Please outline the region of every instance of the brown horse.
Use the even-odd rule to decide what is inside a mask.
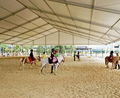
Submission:
[[[105,58],[105,64],[107,68],[109,67],[108,64],[111,63],[112,63],[112,68],[115,68],[117,66],[120,59],[120,57],[118,56],[113,56],[111,60],[109,56],[106,57]]]
[[[33,60],[32,61],[30,57],[24,57],[20,58],[20,69],[24,69],[24,65],[27,64],[31,64],[31,68],[33,63],[35,66],[36,64],[37,59],[39,61],[40,61],[40,57],[38,56],[36,60],[36,58]]]

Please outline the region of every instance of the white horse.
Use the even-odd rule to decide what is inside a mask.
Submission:
[[[60,55],[61,56],[58,56],[57,60],[59,61],[56,63],[52,63],[51,66],[51,72],[52,74],[54,70],[54,74],[56,70],[57,72],[57,69],[61,63],[65,61],[65,60],[64,56]],[[46,65],[51,64],[49,62],[49,58],[48,57],[44,59],[41,59],[41,66],[42,64],[41,69],[41,74]]]

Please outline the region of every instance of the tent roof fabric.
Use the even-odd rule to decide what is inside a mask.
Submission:
[[[109,44],[120,40],[120,1],[118,0],[0,0],[0,43],[9,44],[18,44],[22,45],[26,44],[31,45],[29,44],[42,45],[94,45]]]

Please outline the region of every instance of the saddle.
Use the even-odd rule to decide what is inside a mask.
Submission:
[[[37,60],[34,58],[28,57],[29,61],[31,62]]]
[[[49,60],[49,64],[56,63],[58,63],[58,61],[56,57],[53,57],[53,59],[49,57],[48,60]]]

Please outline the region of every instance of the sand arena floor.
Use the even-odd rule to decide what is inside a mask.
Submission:
[[[28,66],[27,64],[24,71],[20,71],[19,68],[19,59],[15,58],[9,59],[0,59],[0,98],[120,98],[120,71],[116,70],[106,69],[103,60],[101,59],[96,58],[96,59],[85,57],[81,57],[81,61],[77,61],[73,62],[73,58],[67,58],[65,63],[59,67],[58,72],[57,70],[57,75],[51,74],[50,73],[50,66],[49,66],[44,70],[44,74],[40,74],[39,71],[39,67],[30,68],[28,63]]]

